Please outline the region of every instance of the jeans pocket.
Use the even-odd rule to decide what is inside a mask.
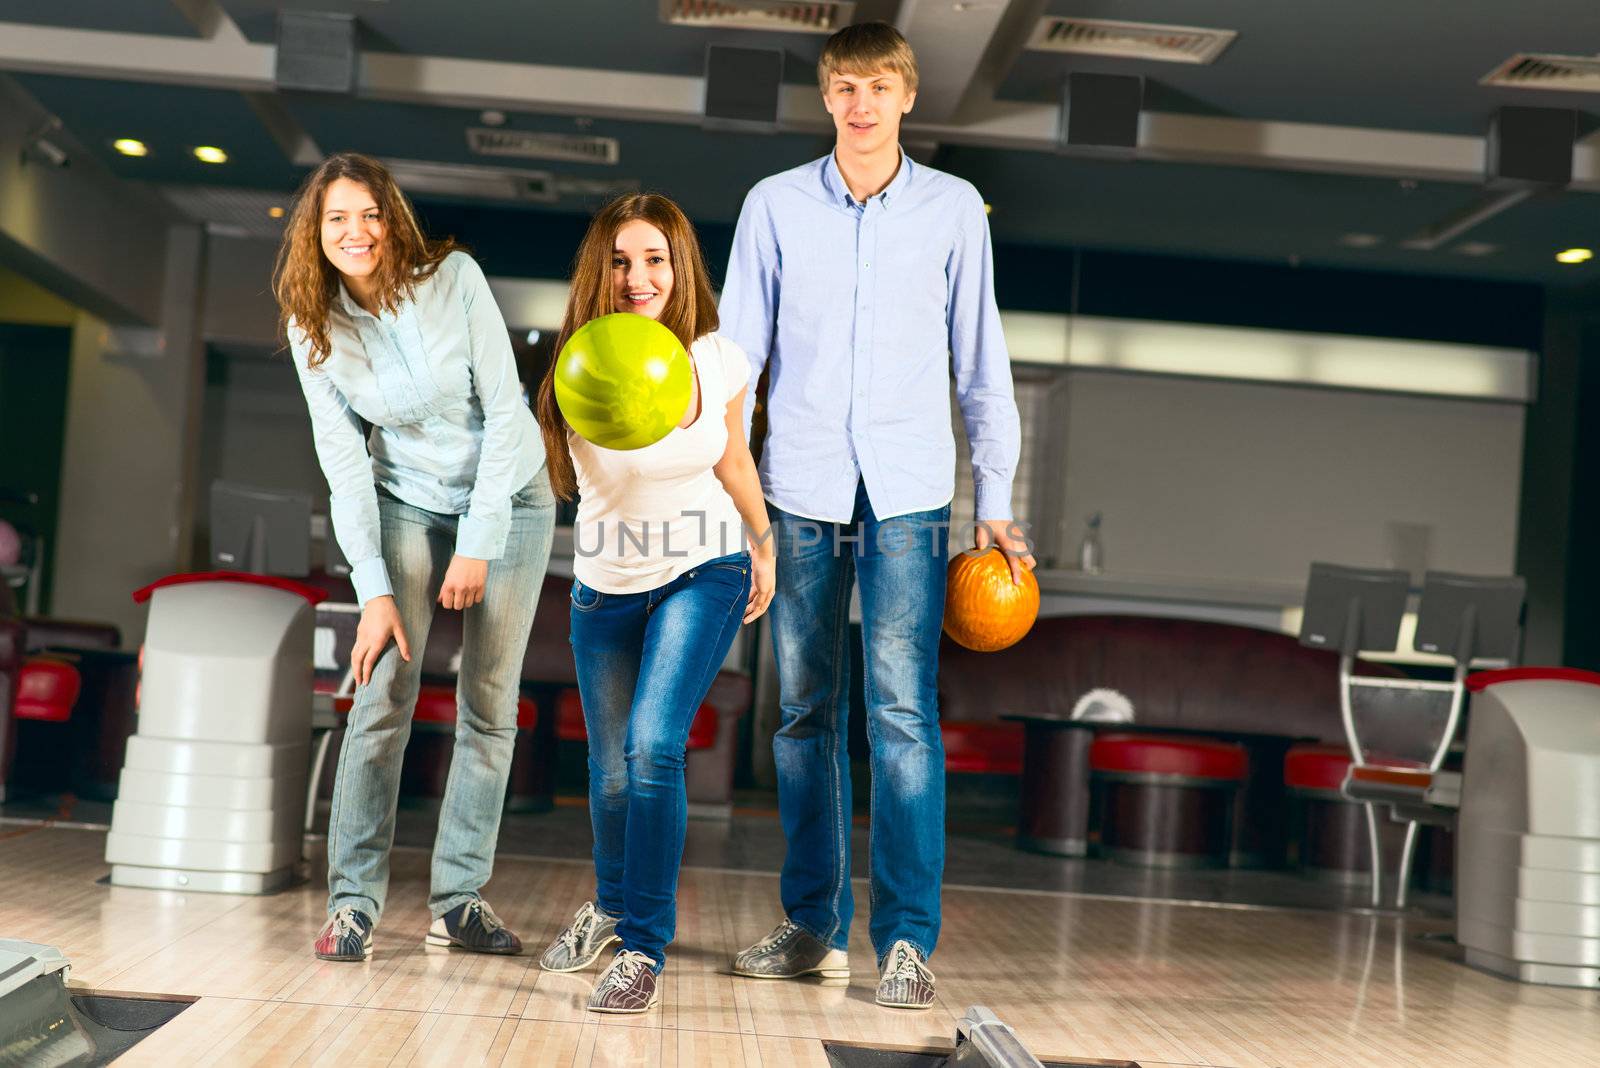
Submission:
[[[736,572],[741,575],[749,575],[751,567],[751,558],[749,553],[741,552],[709,561],[702,567],[721,569]]]
[[[604,595],[600,592],[575,579],[572,585],[570,598],[573,608],[579,611],[592,611],[601,605]]]

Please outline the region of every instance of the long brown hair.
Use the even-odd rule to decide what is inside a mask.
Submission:
[[[317,367],[330,356],[329,319],[339,291],[340,274],[321,249],[321,212],[327,189],[340,178],[351,180],[366,188],[378,206],[384,227],[383,247],[374,272],[378,302],[383,310],[395,313],[401,301],[412,297],[416,284],[428,278],[458,245],[450,237],[433,242],[422,234],[411,205],[387,169],[374,158],[354,153],[338,153],[327,158],[303,181],[284,232],[274,273],[273,290],[280,306],[280,324],[286,332],[291,322],[309,341],[308,366]]]
[[[554,379],[560,353],[573,333],[587,322],[615,311],[612,277],[616,235],[627,223],[638,220],[651,224],[665,236],[674,277],[672,290],[658,321],[672,332],[687,349],[699,338],[717,329],[719,321],[710,281],[697,236],[688,218],[672,200],[660,194],[630,194],[615,199],[595,215],[575,256],[566,311],[552,359],[538,390],[536,410],[546,448],[547,469],[554,492],[563,500],[571,500],[576,493],[576,479],[567,439],[569,428],[556,403]]]

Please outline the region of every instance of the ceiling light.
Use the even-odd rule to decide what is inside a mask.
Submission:
[[[221,164],[228,162],[228,155],[224,150],[211,146],[199,146],[193,149],[193,155],[202,162],[210,164]]]
[[[1565,264],[1580,264],[1588,261],[1593,258],[1593,250],[1586,248],[1570,248],[1557,253],[1555,258],[1559,262]]]
[[[285,214],[285,208],[275,205],[268,208],[268,213],[269,217],[275,219],[282,218]]]
[[[1353,232],[1341,235],[1337,242],[1343,246],[1353,248],[1372,248],[1381,244],[1383,240],[1382,236],[1368,233]]]
[[[123,155],[133,157],[145,157],[149,151],[144,142],[131,138],[122,138],[114,141],[113,146],[116,151]]]
[[[536,329],[531,329],[527,332],[526,339],[527,343],[531,345],[536,345],[539,341],[542,335],[540,330]]]
[[[495,127],[499,127],[505,125],[506,121],[506,115],[502,111],[490,109],[482,111],[480,115],[480,121],[484,126]]]

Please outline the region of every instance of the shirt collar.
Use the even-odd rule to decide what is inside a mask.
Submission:
[[[362,315],[369,315],[353,298],[341,278],[338,282],[338,299],[343,310],[352,318]]]
[[[858,206],[840,170],[835,152],[830,151],[827,157],[823,175],[824,184],[831,196],[846,206]],[[898,195],[904,191],[910,180],[915,165],[910,157],[900,148],[900,163],[895,176],[884,190],[877,196],[887,208]]]

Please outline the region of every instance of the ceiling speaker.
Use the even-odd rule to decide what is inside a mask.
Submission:
[[[1141,76],[1084,73],[1069,73],[1064,82],[1058,147],[1063,151],[1131,158],[1137,148],[1139,116],[1142,107],[1144,82]]]
[[[1501,107],[1491,122],[1486,147],[1486,175],[1491,183],[1565,186],[1571,182],[1573,171],[1573,150],[1577,132],[1577,112],[1568,108]]]
[[[347,14],[295,11],[279,11],[274,78],[276,86],[280,89],[349,94],[355,91],[358,58],[355,17]]]
[[[777,127],[779,103],[781,93],[784,55],[782,50],[710,45],[706,52],[705,81],[704,125],[709,128],[775,131]]]

